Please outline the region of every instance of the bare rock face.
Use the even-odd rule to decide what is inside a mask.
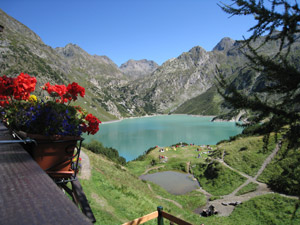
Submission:
[[[226,37],[222,39],[213,49],[213,51],[227,51],[233,47],[236,41],[228,37]]]
[[[40,37],[31,30],[26,26],[21,23],[8,15],[3,11],[0,8],[0,25],[3,26],[4,32],[9,32],[10,34],[15,33],[13,34],[21,33],[23,38],[27,38],[31,40],[40,43],[38,44],[43,44],[43,43]]]
[[[159,66],[157,63],[151,60],[141,59],[143,60],[134,60],[130,59],[125,63],[120,66],[120,70],[127,76],[134,79],[140,78],[150,74],[156,70]]]
[[[116,64],[106,56],[91,55],[89,54],[77,45],[75,44],[70,44],[72,43],[68,44],[64,47],[59,47],[55,49],[58,54],[65,59],[66,63],[70,66],[83,70],[90,75],[99,75],[113,78],[114,77],[120,77],[118,78],[124,77],[122,73],[118,68]]]
[[[170,112],[185,101],[198,95],[204,92],[212,85],[215,74],[215,66],[217,62],[215,56],[211,52],[207,52],[199,46],[196,46],[189,51],[183,53],[176,58],[171,59],[167,61],[161,66],[156,69],[150,76],[147,76],[138,82],[132,84],[131,88],[137,91],[140,97],[153,105],[157,112],[162,113]]]

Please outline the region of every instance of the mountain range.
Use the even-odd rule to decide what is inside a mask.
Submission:
[[[14,76],[24,72],[37,77],[40,85],[46,82],[63,84],[74,81],[86,88],[86,98],[79,100],[79,104],[98,116],[103,121],[115,120],[126,117],[155,114],[179,113],[209,115],[218,115],[230,108],[224,104],[222,99],[217,93],[215,85],[216,67],[239,89],[250,94],[258,92],[265,82],[261,75],[249,70],[244,70],[247,60],[240,48],[243,43],[226,37],[221,40],[211,51],[206,51],[201,46],[196,46],[175,58],[169,59],[160,66],[152,60],[129,60],[119,67],[110,59],[106,56],[90,55],[76,44],[69,44],[64,47],[52,48],[44,43],[41,38],[27,27],[0,10],[0,23],[4,28],[0,35],[0,74]],[[272,42],[262,48],[265,54],[271,55],[278,46],[277,42]],[[257,45],[264,40],[257,40]],[[299,52],[299,47],[294,50]]]

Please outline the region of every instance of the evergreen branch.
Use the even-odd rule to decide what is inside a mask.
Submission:
[[[273,0],[271,9],[266,8],[263,3],[265,1],[261,0],[257,2],[254,0],[232,0],[233,4],[229,5],[225,4],[221,1],[218,5],[222,10],[232,16],[237,15],[254,15],[254,17],[257,22],[257,24],[252,27],[247,31],[252,32],[252,34],[248,40],[247,38],[247,42],[254,41],[259,37],[267,33],[265,41],[262,45],[266,43],[271,40],[280,40],[280,53],[283,48],[286,41],[287,41],[289,46],[288,48],[287,55],[290,51],[290,45],[294,43],[295,39],[294,35],[300,32],[299,26],[300,20],[300,11],[298,5],[296,1],[293,5],[284,0],[282,1]],[[284,12],[280,13],[280,7],[284,7]],[[281,31],[277,31],[277,28],[281,28]]]

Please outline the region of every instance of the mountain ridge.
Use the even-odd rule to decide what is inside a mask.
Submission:
[[[227,37],[221,39],[210,52],[197,45],[179,55],[166,61],[160,66],[151,60],[128,60],[119,67],[107,56],[90,55],[78,45],[70,43],[63,47],[52,48],[43,43],[41,39],[31,30],[0,10],[0,17],[4,30],[0,35],[0,64],[0,73],[8,75],[17,75],[22,72],[37,76],[40,85],[46,82],[61,83],[76,81],[86,88],[86,98],[79,103],[86,107],[105,121],[119,119],[126,117],[156,114],[181,113],[194,113],[204,115],[218,114],[229,109],[218,96],[215,88],[215,78],[218,74],[217,69],[226,77],[232,80],[232,85],[236,86],[242,91],[247,91],[251,94],[255,93],[264,85],[264,81],[260,75],[243,70],[247,61],[240,49],[242,43]],[[278,47],[277,43],[273,42],[263,49],[267,54],[273,54],[274,50]],[[258,39],[256,45],[263,43],[263,37]],[[215,99],[208,102],[207,99]]]
[[[152,60],[143,59],[141,60],[135,60],[131,59],[126,62],[122,64],[119,68],[124,74],[130,78],[136,79],[147,76],[148,75],[155,71],[159,66],[157,63]]]

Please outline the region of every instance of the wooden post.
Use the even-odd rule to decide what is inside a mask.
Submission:
[[[158,225],[164,225],[163,217],[161,212],[163,209],[163,207],[162,206],[158,206],[157,208],[158,214],[158,218],[157,216],[158,221]]]

